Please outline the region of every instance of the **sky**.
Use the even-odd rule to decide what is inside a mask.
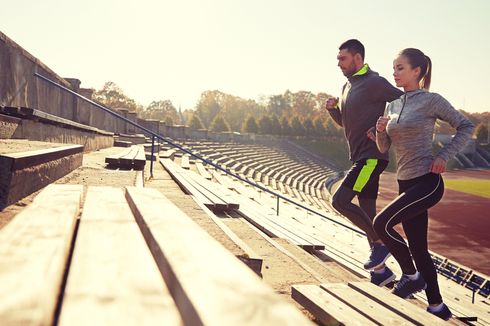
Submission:
[[[336,55],[340,44],[350,38],[358,38],[366,47],[366,63],[393,84],[392,63],[398,51],[408,47],[419,48],[432,59],[433,67],[431,90],[444,96],[458,109],[473,112],[490,112],[490,66],[488,57],[490,53],[490,0],[417,0],[407,1],[389,0],[351,1],[309,0],[116,0],[17,0],[3,2],[0,30],[62,77],[80,79],[84,88],[101,89],[106,81],[115,82],[125,94],[144,106],[153,101],[168,100],[183,110],[194,108],[205,90],[217,90],[243,98],[257,100],[289,91],[325,92],[338,97],[345,78],[337,67]]]

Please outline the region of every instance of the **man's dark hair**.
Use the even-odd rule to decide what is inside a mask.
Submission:
[[[339,50],[347,49],[350,54],[354,55],[358,53],[359,53],[364,61],[365,51],[363,44],[358,40],[356,39],[351,39],[346,41],[340,45]]]

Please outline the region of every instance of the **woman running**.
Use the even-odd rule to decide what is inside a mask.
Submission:
[[[373,221],[374,229],[400,265],[403,274],[393,290],[393,294],[406,299],[414,293],[425,290],[429,304],[427,311],[445,320],[451,318],[451,312],[443,302],[439,289],[436,270],[428,250],[427,234],[428,230],[428,209],[440,201],[445,190],[441,174],[445,169],[447,161],[463,148],[472,135],[474,127],[470,121],[439,94],[429,92],[432,66],[430,58],[418,49],[408,48],[402,51],[395,60],[393,65],[395,82],[398,87],[403,87],[405,94],[388,105],[388,116],[378,118],[376,126],[376,139],[379,150],[385,153],[392,144],[396,152],[397,170],[397,178],[399,186],[399,196],[380,212]],[[434,155],[432,151],[432,142],[435,123],[437,119],[447,122],[456,129],[456,133],[450,142]],[[408,243],[394,230],[394,225],[402,224]]]

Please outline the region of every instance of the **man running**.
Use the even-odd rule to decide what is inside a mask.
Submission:
[[[332,204],[335,209],[366,233],[371,249],[370,257],[364,265],[365,269],[371,271],[371,282],[379,286],[383,286],[396,279],[394,274],[384,263],[391,254],[374,231],[372,221],[376,214],[376,202],[379,185],[379,177],[388,164],[388,153],[380,153],[375,142],[367,136],[376,124],[378,118],[383,115],[387,103],[398,98],[404,93],[393,86],[384,78],[370,69],[368,65],[364,63],[365,50],[363,44],[354,38],[345,42],[339,47],[338,60],[338,65],[348,80],[342,90],[342,96],[339,109],[339,98],[329,98],[326,103],[326,108],[334,121],[344,128],[345,135],[348,142],[350,159],[354,163],[333,196]],[[352,199],[357,195],[360,207],[352,203]]]

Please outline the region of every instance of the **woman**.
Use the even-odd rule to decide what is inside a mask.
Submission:
[[[408,48],[400,53],[394,62],[394,77],[397,87],[403,87],[405,94],[388,105],[388,116],[379,118],[376,125],[376,141],[380,152],[386,152],[392,143],[395,149],[397,164],[397,176],[400,195],[377,215],[374,220],[374,229],[400,265],[403,274],[393,290],[394,294],[406,298],[419,291],[425,290],[429,304],[427,311],[445,320],[451,318],[451,312],[442,300],[437,281],[437,274],[428,250],[427,236],[428,226],[428,209],[441,200],[444,190],[443,180],[440,174],[445,171],[446,162],[463,148],[471,137],[474,127],[468,119],[452,107],[450,103],[438,94],[429,92],[432,66],[430,58],[418,49]],[[437,119],[448,122],[457,131],[451,142],[445,145],[435,156],[432,152],[432,143],[434,126]],[[394,226],[401,223],[408,241],[408,246],[400,235],[394,230]]]

